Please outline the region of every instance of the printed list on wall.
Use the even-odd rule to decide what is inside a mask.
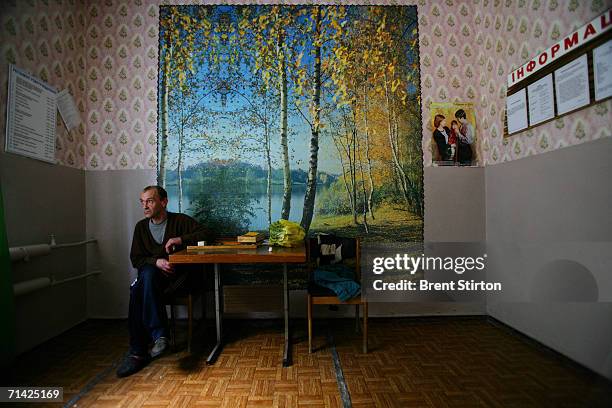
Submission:
[[[5,151],[48,162],[55,163],[55,141],[57,104],[56,99],[56,89],[10,64],[9,71],[9,86],[7,98],[7,119],[5,145]]]

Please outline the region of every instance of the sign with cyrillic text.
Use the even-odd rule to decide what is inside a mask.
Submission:
[[[574,32],[567,36],[532,59],[525,64],[510,73],[507,78],[507,84],[509,88],[515,85],[541,69],[557,60],[565,54],[598,37],[612,28],[612,8]]]

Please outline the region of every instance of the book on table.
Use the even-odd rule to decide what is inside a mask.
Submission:
[[[264,240],[265,238],[265,234],[260,232],[248,232],[248,233],[241,235],[237,237],[237,241],[240,243],[258,243]]]

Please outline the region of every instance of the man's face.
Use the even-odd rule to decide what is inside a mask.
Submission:
[[[167,198],[161,200],[155,189],[151,189],[146,191],[142,193],[140,197],[140,201],[146,218],[158,218],[165,210],[168,202]]]

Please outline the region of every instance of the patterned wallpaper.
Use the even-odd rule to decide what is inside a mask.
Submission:
[[[88,148],[86,164],[88,170],[156,168],[157,82],[157,67],[158,3],[141,0],[124,1],[108,0],[103,1],[89,1],[86,7],[88,22],[86,33],[87,47],[86,51],[88,87],[87,91],[88,109],[84,118],[87,123],[86,141]]]
[[[15,0],[11,2],[3,2],[0,12],[0,42],[1,46],[0,69],[0,104],[2,108],[0,116],[0,139],[4,148],[8,67],[8,63],[12,63],[49,83],[59,90],[68,88],[83,116],[87,108],[85,97],[86,86],[84,50],[86,46],[86,40],[84,34],[87,21],[82,4],[74,1],[55,1]],[[87,127],[85,122],[69,133],[60,118],[57,123],[56,157],[58,164],[84,169],[88,147],[85,142]]]
[[[156,163],[157,36],[159,4],[188,3],[139,0],[15,0],[2,10],[1,27],[2,50],[0,76],[0,97],[3,105],[6,97],[7,62],[13,62],[61,89],[69,87],[82,114],[83,125],[69,134],[58,121],[57,159],[60,164],[90,170],[154,168]],[[392,3],[418,4],[422,83],[424,164],[431,165],[430,143],[432,127],[428,105],[433,101],[473,102],[476,108],[479,157],[482,165],[496,164],[611,135],[609,125],[612,102],[605,102],[507,139],[503,138],[502,115],[505,104],[506,74],[549,45],[610,7],[610,0],[572,1],[544,0],[418,0]],[[221,2],[244,5],[248,0]],[[4,115],[0,115],[0,127],[4,128]],[[287,4],[305,2],[287,0]]]

